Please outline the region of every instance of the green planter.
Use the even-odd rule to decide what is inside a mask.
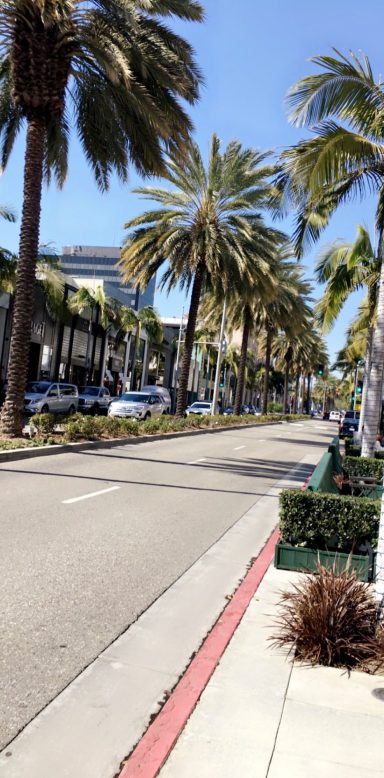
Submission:
[[[349,569],[356,571],[360,580],[367,581],[371,578],[371,573],[369,559],[368,555],[363,555],[357,554],[349,555],[345,553],[312,549],[304,547],[295,547],[280,541],[276,544],[274,564],[277,569],[290,570],[302,572],[315,572],[318,560],[324,567],[330,567],[335,564],[338,571],[341,572],[349,565]]]

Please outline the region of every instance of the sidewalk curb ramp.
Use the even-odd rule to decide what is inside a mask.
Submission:
[[[200,429],[160,434],[132,436],[124,438],[111,439],[92,441],[84,441],[64,444],[46,445],[48,446],[15,449],[0,451],[0,463],[32,458],[72,452],[73,453],[91,449],[105,449],[127,445],[132,445],[149,442],[153,440],[160,441],[182,437],[196,436],[203,434],[214,434],[230,430],[238,430],[276,425],[282,425],[282,421],[268,422],[251,424],[235,425],[230,425],[209,429]]]

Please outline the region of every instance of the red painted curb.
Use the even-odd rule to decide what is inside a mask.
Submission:
[[[175,744],[209,680],[218,664],[219,660],[231,639],[266,572],[273,557],[274,548],[279,536],[277,528],[272,534],[232,598],[226,607],[157,717],[149,727],[127,761],[118,778],[155,778],[158,774]]]

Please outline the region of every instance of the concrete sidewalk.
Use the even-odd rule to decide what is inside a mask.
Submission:
[[[273,623],[279,592],[300,576],[295,574],[278,571],[270,567],[243,619],[170,756],[160,773],[161,778],[281,778],[352,778],[384,776],[381,739],[384,728],[384,677],[354,672],[349,676],[343,671],[331,668],[308,668],[290,664],[284,653],[271,648],[269,638],[274,631]]]

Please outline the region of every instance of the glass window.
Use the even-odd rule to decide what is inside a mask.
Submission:
[[[148,404],[149,403],[150,395],[142,393],[137,393],[132,392],[132,393],[123,393],[119,399],[128,402]]]
[[[36,382],[32,382],[28,383],[26,392],[28,393],[45,394],[45,393],[48,389],[50,386],[50,382],[42,382],[34,381]]]
[[[90,396],[95,396],[95,397],[99,396],[100,391],[99,387],[88,386],[84,386],[79,389],[80,394],[86,394]]]
[[[61,395],[66,396],[72,396],[76,395],[76,388],[70,385],[60,385],[60,391]]]
[[[51,397],[57,397],[58,395],[58,389],[57,385],[53,385],[50,389],[48,393],[48,396]]]

